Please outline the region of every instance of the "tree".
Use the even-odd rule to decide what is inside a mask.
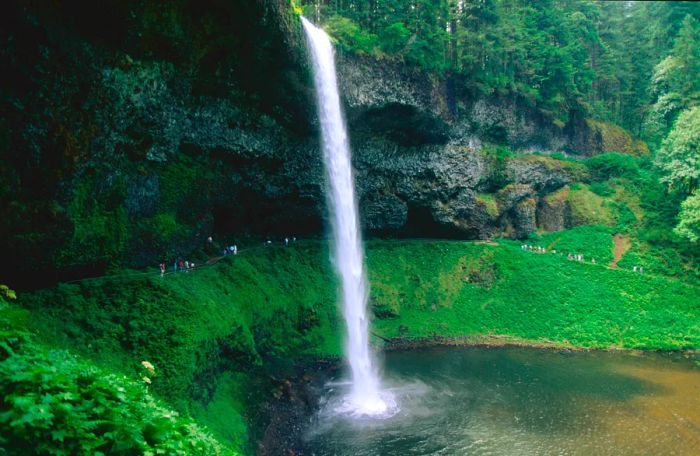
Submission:
[[[651,92],[656,100],[652,106],[645,127],[648,139],[655,143],[666,134],[680,112],[684,109],[698,105],[700,97],[700,24],[691,15],[687,15],[683,21],[670,54],[658,63],[654,69],[651,84]]]
[[[694,106],[700,99],[700,23],[689,14],[684,19],[673,49],[672,54],[676,61],[678,66],[678,72],[674,75],[677,76],[670,81],[675,85],[671,89],[681,95],[685,106]]]
[[[660,181],[687,194],[691,193],[696,189],[700,175],[700,107],[695,107],[681,113],[676,122],[673,129],[666,138],[656,158],[656,162],[664,174]]]
[[[692,242],[697,242],[700,238],[700,192],[696,191],[681,204],[681,210],[679,214],[679,223],[673,231],[680,236],[690,240]]]

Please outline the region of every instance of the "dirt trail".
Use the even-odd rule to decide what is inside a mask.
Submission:
[[[618,268],[618,263],[627,251],[630,249],[631,243],[629,238],[619,233],[616,233],[613,238],[614,243],[613,254],[613,260],[610,262],[609,267],[614,268]]]

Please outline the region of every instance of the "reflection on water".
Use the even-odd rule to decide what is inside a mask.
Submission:
[[[340,383],[329,383],[326,401],[305,432],[303,453],[319,455],[661,455],[700,455],[700,368],[680,355],[585,352],[568,353],[522,348],[435,348],[391,353],[385,358],[387,383],[397,399],[400,409],[396,415],[383,420],[351,419],[333,414],[331,405],[344,386]]]

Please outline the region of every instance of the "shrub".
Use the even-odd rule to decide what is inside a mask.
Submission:
[[[401,52],[405,47],[411,34],[410,30],[401,22],[397,22],[387,26],[380,32],[379,39],[380,46],[383,51],[392,54]]]
[[[625,154],[612,152],[594,156],[586,160],[585,163],[589,168],[594,177],[598,179],[605,180],[614,177],[619,177],[634,178],[638,176],[639,172],[639,168],[638,159],[632,156]]]
[[[377,45],[377,39],[376,35],[363,31],[358,24],[347,18],[340,16],[332,16],[327,21],[325,25],[329,35],[335,39],[340,47],[345,51],[358,52],[368,54],[373,54]]]
[[[615,190],[609,186],[607,182],[593,182],[589,187],[592,192],[600,196],[605,197],[611,196],[615,194]]]
[[[103,455],[165,454],[172,455],[233,455],[237,453],[224,447],[195,424],[191,419],[183,417],[165,407],[151,396],[144,385],[104,371],[62,350],[48,351],[26,339],[11,346],[4,344],[0,347],[0,394],[4,399],[0,405],[0,446],[6,450],[3,454],[28,456],[80,454]]]

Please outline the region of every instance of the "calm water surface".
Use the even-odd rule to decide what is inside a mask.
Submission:
[[[435,348],[389,353],[385,360],[385,382],[394,391],[401,408],[395,416],[382,420],[351,419],[334,414],[332,403],[344,386],[331,380],[322,410],[310,422],[305,432],[303,454],[324,455],[700,455],[700,367],[681,355],[586,352],[568,353],[544,350],[515,348]]]

